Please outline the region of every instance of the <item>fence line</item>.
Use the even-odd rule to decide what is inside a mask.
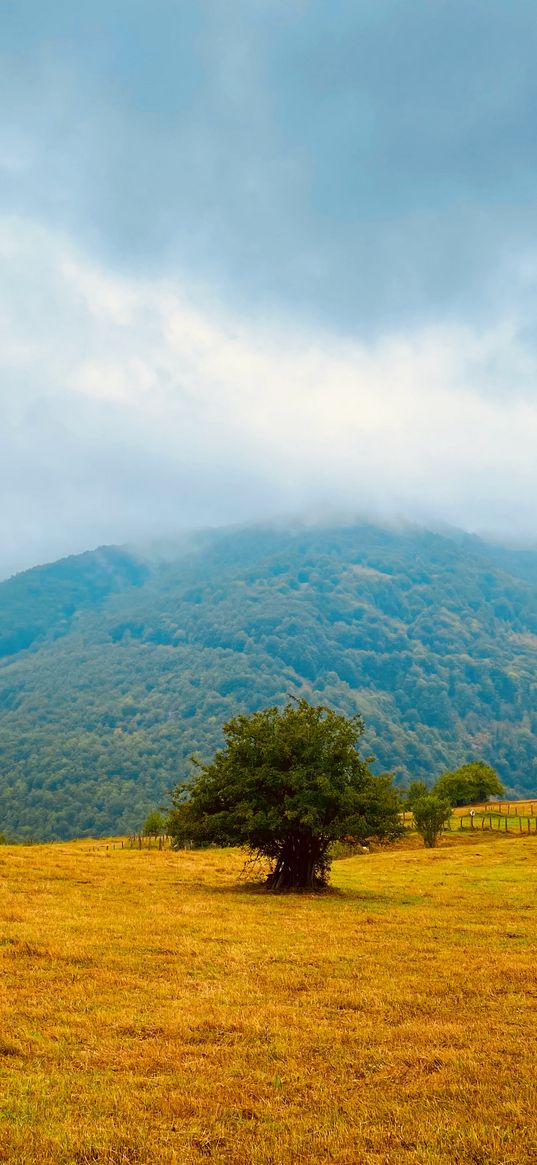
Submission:
[[[109,851],[113,850],[134,849],[163,850],[172,848],[172,838],[168,835],[152,835],[134,834],[124,838],[111,839],[107,841],[96,842],[92,847],[93,850],[104,850]],[[180,848],[192,848],[192,843],[186,841]]]
[[[508,816],[512,815],[517,816],[521,815],[524,817],[530,816],[536,818],[537,814],[534,801],[529,799],[526,800],[522,799],[519,803],[503,801],[490,802],[475,807],[477,812],[487,812],[491,811],[503,815],[504,811]]]
[[[534,803],[527,802],[528,808],[525,813],[511,812],[502,812],[502,808],[509,809],[509,803],[502,802],[497,804],[492,803],[486,808],[478,808],[472,813],[453,813],[444,826],[444,832],[480,830],[485,831],[496,831],[537,834],[537,814],[534,810]],[[92,850],[154,849],[158,851],[176,849],[190,850],[194,848],[193,842],[185,839],[180,845],[167,834],[155,835],[132,834],[125,838],[115,839],[94,843]],[[411,812],[403,814],[404,823],[409,832],[413,832],[414,828]]]
[[[525,833],[529,834],[533,833],[537,834],[537,816],[528,813],[524,815],[514,814],[510,816],[496,812],[478,812],[473,813],[452,815],[444,827],[447,832],[473,830],[488,831],[501,830],[505,832]]]

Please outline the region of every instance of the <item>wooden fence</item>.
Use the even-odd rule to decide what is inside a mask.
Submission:
[[[476,810],[473,814],[469,812],[462,814],[452,815],[444,827],[447,832],[470,830],[500,830],[504,832],[527,833],[537,833],[537,814],[503,814],[498,811],[482,812]]]

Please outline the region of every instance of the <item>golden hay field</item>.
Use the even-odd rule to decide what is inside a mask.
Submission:
[[[535,969],[537,836],[447,835],[438,850],[425,851],[414,844],[337,862],[333,870],[333,894],[276,897],[237,882],[244,858],[236,851],[180,852],[119,849],[86,842],[30,847],[3,847],[0,853],[1,899],[0,1160],[15,1165],[122,1165],[221,1162],[244,1165],[336,1162],[340,1165],[510,1165],[537,1161],[536,973]]]

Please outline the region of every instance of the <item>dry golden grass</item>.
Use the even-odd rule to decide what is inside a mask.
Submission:
[[[108,849],[85,842],[0,850],[2,991],[0,1160],[16,1165],[122,1165],[218,1162],[242,1165],[336,1162],[340,1165],[507,1165],[537,1161],[535,1026],[535,908],[536,836],[451,835],[438,850],[424,851],[412,840],[393,850],[337,862],[333,872],[333,894],[275,897],[236,883],[244,860],[236,851],[182,852]]]

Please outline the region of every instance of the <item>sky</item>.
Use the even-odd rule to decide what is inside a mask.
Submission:
[[[0,0],[0,575],[101,544],[135,542],[196,527],[295,517],[369,516],[457,526],[501,538],[537,539],[537,70],[537,7],[532,0],[210,0],[95,0]]]

